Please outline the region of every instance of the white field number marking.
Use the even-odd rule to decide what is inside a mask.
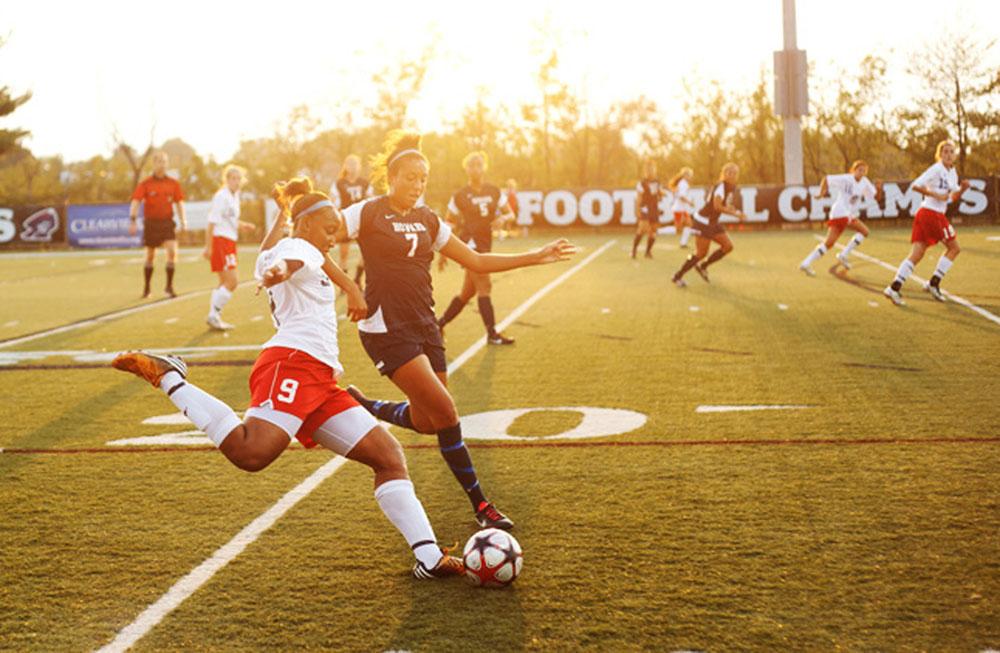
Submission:
[[[319,468],[219,549],[210,557],[177,582],[155,602],[149,606],[132,622],[119,631],[114,639],[99,651],[105,653],[126,651],[182,603],[272,526],[276,521],[340,468],[347,459],[337,456]],[[517,319],[541,298],[588,264],[614,244],[616,240],[610,240],[579,263],[536,292],[507,316],[498,326],[501,330]],[[485,337],[481,337],[449,365],[448,372],[453,373],[486,345]]]

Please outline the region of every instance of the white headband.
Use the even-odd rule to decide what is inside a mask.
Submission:
[[[415,154],[423,157],[422,153],[416,149],[407,149],[402,151],[401,151],[389,159],[387,163],[387,168],[391,166],[394,162],[403,157],[411,154]]]

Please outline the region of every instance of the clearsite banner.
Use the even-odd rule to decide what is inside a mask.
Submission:
[[[549,191],[519,191],[517,224],[523,226],[581,226],[634,225],[637,220],[637,193],[635,189],[606,190],[602,189],[576,190],[557,189]],[[747,214],[747,224],[765,226],[777,226],[825,221],[836,197],[815,198],[820,186],[801,185],[775,186],[739,185],[737,206]],[[861,204],[861,218],[871,220],[911,219],[922,202],[922,196],[909,189],[910,181],[888,181],[883,184],[882,201],[868,201]],[[998,178],[970,178],[970,187],[957,202],[949,206],[949,215],[998,221]],[[660,203],[662,224],[672,223],[673,195],[668,192]],[[694,186],[689,192],[690,198],[700,210],[711,188]],[[734,216],[722,215],[721,222],[739,222]]]
[[[42,246],[64,243],[66,236],[65,223],[66,225],[65,208],[48,205],[38,205],[36,206],[10,207],[0,206],[0,248]]]

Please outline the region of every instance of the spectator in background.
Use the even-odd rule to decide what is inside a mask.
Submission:
[[[129,210],[130,225],[129,230],[130,235],[137,234],[137,219],[140,203],[143,203],[144,229],[143,239],[146,252],[144,267],[144,285],[143,298],[149,297],[156,249],[162,246],[166,251],[166,281],[165,292],[170,297],[177,296],[172,284],[178,255],[178,246],[175,233],[174,208],[176,204],[181,234],[186,230],[186,216],[183,202],[184,196],[180,183],[175,179],[167,175],[168,155],[162,151],[158,151],[153,154],[153,174],[140,182],[133,193]]]
[[[344,210],[355,203],[368,198],[373,197],[374,193],[368,179],[361,175],[361,160],[357,155],[351,154],[346,157],[338,177],[331,189],[331,198],[337,209]],[[339,263],[342,270],[347,271],[350,246],[350,241],[339,242]],[[364,273],[364,262],[359,253],[359,258],[354,277],[354,282],[360,286]]]

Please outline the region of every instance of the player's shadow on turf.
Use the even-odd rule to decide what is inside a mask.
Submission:
[[[501,589],[485,589],[473,587],[462,578],[440,581],[413,581],[407,594],[409,610],[384,649],[406,651],[479,651],[488,652],[521,650],[526,648],[524,616],[517,585]]]
[[[492,405],[494,382],[498,355],[517,353],[510,351],[499,352],[500,349],[510,349],[518,345],[505,346],[487,346],[482,356],[469,362],[458,372],[449,378],[449,385],[452,389],[452,393],[461,395],[455,399],[461,401],[461,412],[466,413],[473,413],[478,412]],[[465,395],[460,391],[464,388],[475,389],[474,393]]]

